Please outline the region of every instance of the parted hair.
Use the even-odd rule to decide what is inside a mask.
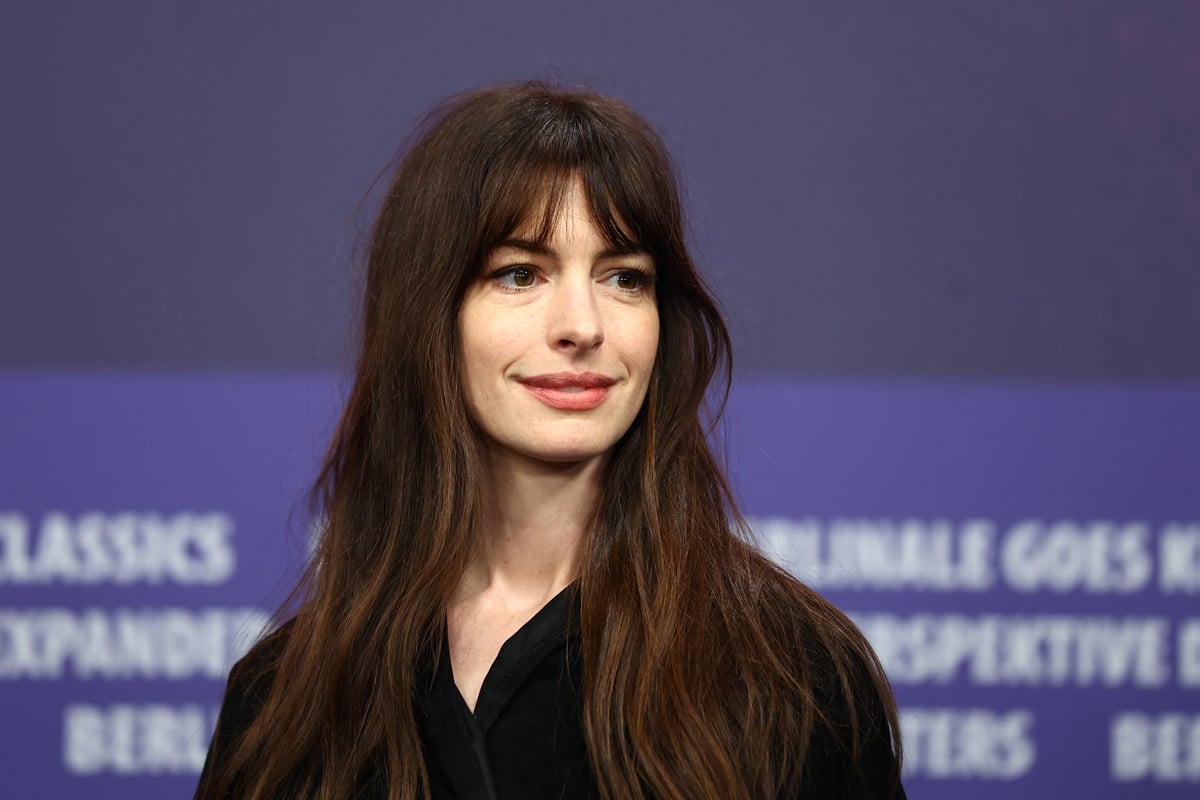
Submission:
[[[897,751],[890,783],[899,787],[898,728],[890,690],[870,646],[845,616],[755,550],[710,444],[706,395],[724,398],[730,378],[730,340],[723,318],[687,252],[680,198],[670,158],[659,136],[626,104],[598,94],[531,83],[476,90],[450,99],[427,116],[397,165],[371,233],[355,380],[313,493],[328,521],[300,588],[297,611],[279,655],[261,668],[275,675],[255,720],[214,768],[201,793],[211,799],[237,795],[258,800],[286,797],[343,800],[368,778],[382,772],[393,800],[425,799],[429,787],[418,730],[416,698],[428,691],[419,662],[442,647],[446,606],[468,562],[481,523],[482,440],[468,413],[460,374],[459,307],[490,250],[519,227],[533,225],[545,240],[571,181],[581,178],[598,230],[614,244],[643,249],[654,261],[660,337],[647,397],[633,424],[609,455],[593,526],[581,547],[578,581],[583,726],[591,767],[604,798],[682,800],[781,797],[802,786],[818,730],[833,747],[827,755],[856,770],[868,727],[882,725]]]

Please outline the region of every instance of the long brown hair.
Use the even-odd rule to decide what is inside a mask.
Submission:
[[[357,376],[317,485],[328,523],[302,587],[304,600],[277,659],[261,668],[276,675],[259,714],[207,782],[210,797],[221,797],[235,784],[256,800],[281,794],[340,800],[381,769],[393,799],[425,798],[428,784],[413,702],[424,687],[419,658],[441,646],[446,604],[467,562],[479,518],[481,454],[459,381],[458,307],[489,249],[526,221],[540,219],[543,237],[571,180],[581,176],[598,227],[613,243],[639,246],[654,259],[661,333],[654,371],[643,409],[608,461],[606,480],[579,574],[584,730],[593,771],[603,795],[611,800],[768,798],[799,785],[815,730],[827,731],[836,756],[854,767],[868,725],[882,725],[899,748],[895,713],[886,681],[865,639],[842,614],[758,554],[749,543],[724,476],[710,450],[703,408],[711,381],[728,391],[731,343],[721,315],[687,254],[678,192],[667,151],[642,118],[614,99],[534,83],[476,91],[452,99],[429,115],[396,172],[372,231]]]

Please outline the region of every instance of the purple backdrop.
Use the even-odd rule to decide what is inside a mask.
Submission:
[[[13,3],[0,8],[0,440],[0,795],[19,797],[189,797],[227,667],[290,587],[308,546],[306,488],[337,413],[357,276],[351,265],[372,200],[363,194],[423,109],[449,91],[527,76],[581,81],[629,99],[662,130],[684,174],[693,246],[728,309],[740,360],[726,434],[730,470],[763,546],[850,612],[873,638],[895,683],[907,730],[912,797],[1194,797],[1200,782],[1200,276],[1200,5],[1045,0],[981,5],[923,0],[898,7],[629,3],[578,6],[519,0],[509,4],[113,4]]]

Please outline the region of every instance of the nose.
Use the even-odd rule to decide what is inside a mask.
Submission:
[[[600,346],[604,337],[600,311],[592,282],[590,277],[565,280],[557,285],[552,293],[547,330],[548,342],[553,349],[588,351]]]

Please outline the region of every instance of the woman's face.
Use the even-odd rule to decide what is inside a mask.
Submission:
[[[520,227],[486,257],[480,276],[466,292],[458,318],[462,355],[464,392],[472,417],[484,433],[494,455],[513,455],[545,462],[576,462],[603,457],[629,428],[644,400],[657,351],[659,324],[653,281],[654,263],[644,252],[619,252],[610,247],[594,223],[581,181],[576,180],[567,192],[548,241],[537,245],[528,226]]]

